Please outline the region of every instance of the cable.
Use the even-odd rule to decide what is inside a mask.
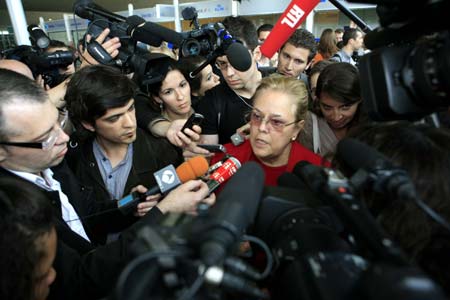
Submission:
[[[207,269],[206,267],[203,271],[197,278],[188,290],[183,293],[177,300],[188,300],[193,298],[193,297],[198,291],[202,285],[203,285]]]
[[[267,258],[267,262],[265,270],[260,274],[260,276],[259,280],[266,278],[270,273],[273,267],[273,257],[271,252],[269,248],[266,243],[262,240],[254,236],[248,235],[243,235],[241,239],[246,240],[252,242],[258,245],[262,248],[265,253]]]
[[[122,291],[124,291],[127,280],[134,270],[138,268],[142,264],[149,261],[157,258],[162,256],[177,257],[184,255],[181,251],[170,250],[168,251],[155,251],[144,254],[139,256],[133,260],[124,268],[117,281],[116,290],[116,294],[119,295],[119,299],[121,299]]]
[[[414,197],[414,201],[419,208],[433,220],[437,223],[443,227],[449,232],[450,232],[450,225],[440,214],[435,211],[425,203],[418,197]]]

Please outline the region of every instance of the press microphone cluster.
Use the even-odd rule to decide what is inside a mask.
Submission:
[[[147,192],[143,194],[136,192],[134,192],[117,201],[118,208],[122,213],[127,214],[134,210],[138,203],[144,201],[147,196],[154,195],[159,193],[166,194],[183,183],[197,178],[202,176],[207,172],[209,165],[206,159],[202,156],[197,156],[183,163],[175,169],[173,165],[169,165],[154,173],[157,184],[156,186],[149,188]]]

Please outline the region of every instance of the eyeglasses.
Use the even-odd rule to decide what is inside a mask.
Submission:
[[[266,118],[263,114],[257,111],[253,111],[251,112],[250,113],[250,121],[251,125],[256,126],[260,126],[262,122],[265,122],[266,126],[278,132],[281,132],[287,126],[293,125],[294,124],[298,122],[299,121],[295,121],[288,123],[284,121],[277,119],[274,117],[270,117]]]
[[[41,142],[0,142],[1,145],[6,145],[19,147],[32,148],[47,150],[51,149],[55,144],[60,134],[60,131],[64,129],[66,125],[68,118],[68,114],[67,110],[59,110],[59,114],[57,124],[58,124],[57,128],[53,128],[53,129],[45,140]]]
[[[215,65],[218,69],[222,70],[226,70],[231,66],[230,63],[222,61],[216,61]]]

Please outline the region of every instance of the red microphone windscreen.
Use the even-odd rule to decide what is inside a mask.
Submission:
[[[289,5],[274,27],[261,47],[261,51],[264,56],[271,58],[280,48],[288,39],[292,34],[305,19],[312,10],[318,4],[320,0],[293,0]]]
[[[202,156],[196,156],[183,163],[175,169],[179,178],[182,183],[195,179],[203,175],[208,171],[209,165],[207,160]]]

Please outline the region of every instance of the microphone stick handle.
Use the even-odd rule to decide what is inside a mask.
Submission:
[[[147,190],[148,191],[143,194],[146,196],[148,196],[157,194],[161,193],[161,192],[158,185],[157,185]]]

